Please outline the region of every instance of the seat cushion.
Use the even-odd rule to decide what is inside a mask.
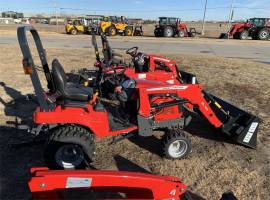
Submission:
[[[88,101],[91,99],[92,99],[93,94],[93,90],[91,88],[85,87],[81,85],[70,82],[67,82],[67,80],[65,72],[62,66],[57,59],[54,59],[52,65],[52,72],[53,78],[57,93],[60,94],[60,99],[78,101],[84,101],[82,102]]]
[[[93,96],[93,92],[92,88],[86,87],[72,83],[68,83],[65,88],[64,98],[71,100],[78,101],[87,101],[91,100]]]

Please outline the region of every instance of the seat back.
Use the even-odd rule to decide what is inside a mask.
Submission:
[[[63,68],[57,59],[54,59],[52,63],[52,72],[53,80],[55,85],[56,91],[60,92],[63,96],[65,93],[65,89],[67,82],[67,80],[65,72]]]

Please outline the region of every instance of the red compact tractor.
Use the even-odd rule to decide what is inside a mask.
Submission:
[[[270,39],[270,18],[251,18],[246,22],[234,23],[231,28],[229,32],[230,33],[222,34],[221,34],[220,38],[228,38],[239,39],[244,40],[250,37],[253,39],[266,40]]]
[[[148,74],[153,73],[146,70],[144,74],[145,78],[133,78],[125,72],[131,68],[113,57],[114,53],[108,48],[108,43],[103,43],[104,60],[100,59],[96,49],[98,70],[96,78],[92,87],[86,87],[79,83],[69,82],[63,68],[56,58],[52,63],[52,69],[49,68],[41,41],[37,32],[32,26],[18,27],[18,38],[23,57],[23,66],[25,73],[30,75],[39,105],[33,115],[33,120],[36,126],[31,128],[31,132],[37,135],[41,132],[48,133],[48,139],[44,155],[49,167],[56,168],[78,168],[82,167],[91,161],[95,153],[95,138],[112,137],[117,141],[133,135],[141,136],[140,139],[153,135],[157,131],[164,132],[162,150],[166,158],[175,159],[185,158],[191,151],[191,141],[184,132],[185,128],[192,119],[192,113],[197,113],[204,117],[211,124],[236,142],[252,148],[256,148],[257,133],[259,122],[258,118],[204,91],[194,75],[180,71],[168,60],[161,58],[157,59],[167,64],[154,63],[154,65],[160,65],[161,69],[156,69],[157,73],[170,73],[172,82],[170,83],[166,80],[159,80],[147,79]],[[31,32],[35,42],[47,81],[47,90],[43,89],[38,76],[37,67],[34,63],[26,37],[27,30]],[[140,63],[137,68],[150,66],[146,63]],[[133,50],[138,48],[132,48],[129,53],[137,55]],[[136,65],[132,72],[136,75]],[[133,62],[137,60],[134,56]],[[151,75],[155,77],[155,72]]]
[[[194,37],[196,36],[196,32],[195,28],[191,28],[188,30],[187,26],[185,23],[181,22],[180,18],[168,17],[159,17],[159,24],[155,27],[154,34],[157,37],[172,37],[176,36],[181,38],[186,37]]]

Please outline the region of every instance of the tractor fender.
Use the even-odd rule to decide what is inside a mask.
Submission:
[[[108,135],[109,133],[109,127],[108,123],[103,123],[109,120],[106,112],[96,112],[90,108],[88,109],[90,110],[85,110],[85,108],[75,107],[71,107],[61,108],[61,106],[58,106],[54,111],[50,112],[42,112],[36,111],[34,114],[34,122],[37,124],[77,124],[77,125],[85,127],[93,133],[98,137],[104,137]]]

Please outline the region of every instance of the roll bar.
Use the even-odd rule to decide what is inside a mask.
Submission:
[[[50,92],[54,92],[55,89],[52,77],[47,61],[44,49],[38,33],[36,29],[32,26],[30,25],[26,25],[28,26],[22,26],[18,27],[17,32],[18,41],[20,46],[21,51],[23,55],[23,66],[25,73],[30,75],[33,86],[40,106],[42,110],[47,111],[49,111],[49,107],[50,107],[47,101],[46,102],[46,97],[39,79],[38,74],[36,70],[36,66],[34,63],[32,55],[30,50],[29,45],[27,38],[27,31],[30,31],[35,43],[39,56],[46,78],[48,84],[47,86],[50,91]]]

